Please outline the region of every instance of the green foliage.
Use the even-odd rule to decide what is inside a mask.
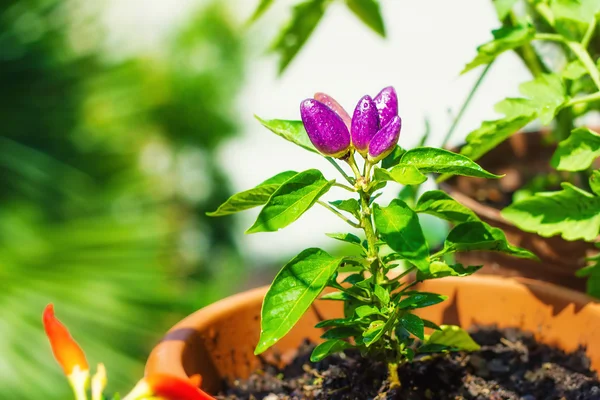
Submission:
[[[495,175],[483,169],[477,164],[467,157],[442,149],[423,147],[419,147],[410,150],[403,154],[398,166],[393,169],[405,166],[411,166],[415,167],[422,173],[446,173],[456,175],[470,176],[486,178],[500,178],[501,176]]]
[[[373,211],[375,225],[382,239],[396,252],[404,259],[415,265],[420,271],[427,271],[429,267],[429,248],[421,228],[417,214],[405,203],[398,199],[394,199],[387,208],[374,204]]]
[[[527,25],[520,25],[513,27],[506,27],[492,31],[494,38],[495,39],[478,47],[477,50],[477,56],[463,69],[462,73],[465,73],[478,66],[488,64],[493,61],[496,57],[505,52],[522,46],[533,39],[535,32],[534,27]],[[502,12],[507,11],[504,8]]]
[[[381,13],[379,2],[378,0],[344,0],[349,9],[366,25],[382,37],[386,37],[384,22]]]
[[[504,20],[508,15],[511,11],[514,6],[518,1],[519,0],[493,0],[497,15],[499,20]]]
[[[558,147],[552,158],[551,163],[557,170],[566,171],[583,171],[590,167],[594,160],[600,156],[600,134],[597,133],[587,128],[580,128],[572,131],[571,135],[566,139],[559,143]]]
[[[457,326],[446,325],[442,325],[440,330],[435,331],[425,339],[424,343],[425,344],[418,349],[419,352],[430,352],[430,349],[435,347],[433,346],[444,346],[447,350],[451,350],[455,351],[459,350],[470,351],[476,351],[480,349],[480,347],[470,336],[466,331]]]
[[[276,39],[271,46],[271,51],[278,53],[280,57],[279,66],[279,72],[282,73],[300,50],[305,43],[324,15],[327,4],[327,0],[306,0],[292,7],[292,16],[286,27],[283,28]]]
[[[258,216],[256,222],[248,229],[246,233],[268,232],[276,231],[287,226],[296,220],[313,206],[319,198],[327,192],[332,186],[335,181],[327,181],[323,176],[319,170],[311,169],[298,174],[284,182],[281,186],[278,187],[268,200]]]
[[[310,358],[311,362],[317,362],[332,354],[340,352],[346,349],[354,347],[349,343],[345,341],[337,339],[333,340],[328,340],[320,344],[314,348]]]
[[[291,17],[281,29],[277,37],[271,45],[270,51],[279,55],[279,74],[283,73],[300,51],[322,19],[327,9],[333,2],[329,0],[305,0],[295,4],[291,11]],[[386,30],[380,8],[379,0],[343,0],[348,9],[368,27],[382,37],[386,37]],[[261,0],[248,22],[252,23],[259,19],[273,4],[275,0]]]
[[[576,240],[581,239],[591,241],[595,239],[600,232],[600,197],[587,192],[565,182],[562,185],[563,190],[555,192],[541,192],[513,204],[502,211],[502,216],[524,230],[537,233],[543,236],[561,235],[565,240]]]
[[[275,278],[264,300],[261,317],[261,336],[254,354],[260,354],[277,342],[292,328],[323,290],[341,262],[341,258],[335,258],[322,250],[313,248],[305,250],[285,265]]]
[[[451,222],[458,223],[470,221],[475,221],[479,220],[476,214],[471,210],[458,202],[444,192],[439,190],[432,190],[423,193],[417,202],[414,210],[418,213],[426,213]]]
[[[302,121],[272,120],[264,120],[257,116],[254,116],[261,124],[272,132],[285,139],[307,150],[317,153],[319,153],[310,141],[303,126]]]
[[[232,214],[259,206],[264,205],[275,191],[287,180],[297,175],[298,173],[294,171],[286,171],[275,176],[263,182],[252,189],[241,192],[232,196],[215,211],[207,213],[208,216],[223,216]]]

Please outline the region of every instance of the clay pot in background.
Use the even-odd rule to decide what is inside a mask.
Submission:
[[[471,209],[485,222],[504,231],[510,243],[530,250],[540,258],[541,262],[510,257],[499,253],[475,252],[457,254],[457,261],[471,265],[485,265],[480,273],[527,277],[546,281],[579,290],[585,291],[585,279],[575,277],[575,271],[585,266],[585,258],[597,251],[592,243],[581,241],[567,241],[558,236],[546,238],[536,234],[523,231],[502,217],[500,211],[512,202],[512,194],[538,175],[554,172],[549,162],[557,146],[548,144],[548,132],[517,133],[477,161],[485,169],[497,174],[507,175],[499,180],[491,180],[458,176],[441,184],[441,188],[458,201]]]
[[[472,325],[496,325],[500,328],[507,327],[517,327],[534,333],[539,341],[573,352],[580,346],[586,346],[593,370],[600,372],[600,305],[581,293],[538,281],[487,276],[472,276],[464,278],[449,278],[427,281],[420,285],[417,289],[449,295],[449,299],[441,304],[420,310],[419,315],[438,324],[456,324],[468,329]],[[202,388],[213,395],[218,392],[224,379],[229,380],[246,377],[260,366],[260,359],[252,354],[259,337],[261,305],[267,286],[230,297],[198,311],[174,326],[152,352],[146,366],[146,373],[171,373],[185,378],[200,373],[203,378]],[[321,319],[342,317],[341,302],[329,301],[318,301],[307,312],[291,332],[263,356],[274,360],[274,354],[282,355],[281,362],[288,362],[293,359],[297,347],[306,338],[318,343],[322,331],[313,327]]]

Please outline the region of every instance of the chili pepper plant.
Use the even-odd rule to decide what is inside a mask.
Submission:
[[[519,189],[513,197],[513,203],[502,211],[502,216],[523,230],[547,237],[557,235],[568,241],[582,240],[598,243],[600,232],[600,171],[597,160],[600,155],[600,133],[582,124],[600,110],[600,75],[598,53],[598,19],[600,15],[600,0],[495,0],[494,2],[502,27],[492,32],[495,39],[478,47],[477,55],[465,68],[463,73],[480,66],[486,66],[482,73],[483,77],[493,62],[506,51],[515,50],[533,75],[533,79],[520,85],[522,97],[502,99],[494,108],[505,116],[496,120],[483,122],[480,127],[468,134],[460,153],[476,161],[516,132],[534,121],[552,127],[552,134],[546,139],[557,147],[550,163],[556,172],[539,176]],[[591,264],[578,272],[578,276],[588,276],[588,293],[600,298],[600,255],[588,259]]]
[[[320,248],[308,248],[284,265],[273,281],[263,301],[260,338],[254,353],[261,354],[285,336],[316,299],[344,302],[344,316],[319,322],[315,328],[324,328],[323,341],[313,349],[311,360],[318,361],[331,354],[352,348],[358,349],[364,356],[385,361],[389,368],[389,380],[392,387],[400,385],[397,368],[420,354],[458,350],[476,350],[478,346],[465,331],[456,326],[439,326],[417,315],[417,310],[443,302],[446,296],[420,291],[415,287],[421,281],[452,276],[464,278],[482,267],[451,263],[452,254],[472,250],[501,252],[518,257],[535,258],[532,253],[509,244],[503,232],[484,223],[470,210],[440,190],[425,191],[413,206],[396,197],[384,206],[376,201],[388,185],[419,185],[427,180],[429,174],[455,174],[495,179],[501,178],[485,170],[469,158],[440,148],[424,147],[404,149],[398,145],[402,123],[398,113],[398,97],[393,87],[386,87],[373,98],[367,95],[360,99],[351,117],[333,97],[320,93],[300,103],[301,121],[258,119],[266,128],[306,150],[326,158],[340,175],[336,178],[326,178],[321,170],[286,171],[273,176],[252,189],[234,195],[209,216],[223,216],[262,205],[255,223],[245,233],[274,232],[291,224],[315,205],[323,207],[347,223],[351,232],[326,233],[331,238],[357,246],[360,255],[334,257]],[[432,249],[426,241],[418,214],[430,214],[454,224],[441,248]],[[349,196],[341,200],[324,201],[323,197],[334,187],[344,189]]]

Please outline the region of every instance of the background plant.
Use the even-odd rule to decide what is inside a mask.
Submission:
[[[358,348],[364,355],[388,362],[391,386],[400,385],[396,368],[420,354],[453,350],[473,350],[479,348],[466,332],[455,326],[438,326],[417,316],[415,310],[440,303],[447,298],[438,294],[419,291],[414,286],[421,281],[451,276],[469,276],[482,266],[465,266],[447,261],[453,253],[474,250],[497,251],[519,257],[536,258],[531,252],[509,245],[502,231],[484,223],[470,210],[439,190],[426,191],[412,206],[397,197],[386,206],[379,205],[376,200],[388,184],[419,185],[432,173],[445,173],[488,178],[500,178],[483,169],[467,157],[439,148],[421,147],[405,150],[396,145],[401,127],[395,91],[388,87],[373,99],[367,95],[360,100],[351,118],[335,100],[321,92],[301,104],[302,121],[259,120],[268,129],[308,151],[324,156],[340,174],[342,180],[328,179],[317,168],[301,172],[287,171],[273,176],[252,189],[234,195],[210,215],[223,216],[262,205],[255,223],[245,233],[274,232],[291,224],[316,204],[326,208],[354,229],[364,232],[364,239],[353,233],[327,233],[329,237],[358,247],[359,255],[335,257],[316,247],[304,250],[281,269],[265,297],[262,310],[261,334],[255,353],[262,353],[285,335],[326,288],[332,289],[320,299],[344,302],[344,317],[322,321],[316,327],[326,330],[322,337],[326,340],[314,349],[311,359],[316,362],[330,354],[350,348]],[[456,225],[449,233],[441,249],[430,249],[418,219],[420,214],[430,214]],[[351,198],[326,202],[321,198],[334,187],[350,192]],[[400,272],[395,268],[404,263],[408,266]],[[362,161],[356,164],[356,152]],[[425,328],[433,330],[431,334],[425,334]]]
[[[283,73],[308,40],[331,5],[336,2],[345,4],[349,10],[367,26],[382,37],[386,36],[384,21],[382,17],[378,0],[305,0],[296,4],[292,9],[292,14],[288,22],[281,28],[279,33],[271,45],[269,51],[279,55],[279,74]],[[262,17],[275,2],[275,0],[261,0],[249,22],[253,23]]]
[[[497,0],[493,2],[503,27],[493,32],[494,39],[478,48],[477,56],[466,66],[463,73],[479,66],[487,65],[482,74],[486,73],[491,63],[505,51],[515,50],[535,78],[519,86],[523,97],[503,99],[494,108],[505,117],[485,122],[466,137],[466,144],[459,153],[477,160],[519,130],[534,121],[553,127],[550,142],[558,145],[550,163],[558,172],[537,180],[536,186],[531,183],[516,193],[513,204],[502,212],[504,217],[522,229],[545,236],[561,235],[565,240],[577,240],[596,241],[600,231],[600,202],[596,185],[598,170],[595,161],[600,154],[600,134],[586,127],[577,127],[578,123],[600,108],[600,73],[598,66],[597,16],[600,11],[600,2],[593,0]],[[589,276],[588,293],[600,297],[600,271],[595,258],[591,258],[592,265],[579,272],[580,276]],[[557,189],[558,183],[563,188],[559,191],[546,192]]]
[[[126,387],[140,378],[149,349],[174,322],[195,309],[236,290],[229,275],[244,276],[227,221],[206,219],[203,215],[230,195],[227,181],[213,161],[215,150],[223,140],[237,133],[232,103],[242,77],[244,61],[240,37],[221,6],[209,6],[193,14],[159,55],[133,56],[111,62],[95,40],[105,34],[92,17],[82,13],[81,2],[6,0],[0,8],[0,113],[3,123],[0,144],[0,261],[1,290],[0,399],[65,399],[69,389],[48,357],[39,357],[47,351],[36,310],[52,300],[62,309],[64,317],[76,330],[88,332],[82,341],[92,357],[104,360],[111,371],[111,386]],[[76,38],[85,36],[88,47],[75,47]],[[206,50],[211,54],[210,63],[197,63]],[[212,248],[210,263],[204,257],[203,246]]]

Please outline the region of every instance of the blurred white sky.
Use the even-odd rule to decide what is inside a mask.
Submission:
[[[277,0],[275,7],[247,33],[252,44],[249,55],[250,63],[240,101],[240,115],[244,128],[242,137],[228,143],[222,150],[223,160],[236,190],[244,190],[280,171],[291,169],[299,171],[314,167],[322,168],[331,179],[337,172],[317,156],[304,151],[271,134],[253,120],[253,113],[265,118],[299,119],[299,102],[319,90],[334,96],[351,114],[358,99],[365,94],[375,95],[383,86],[393,85],[398,92],[403,126],[400,144],[408,148],[418,142],[424,131],[424,118],[429,118],[432,130],[429,145],[439,145],[451,123],[450,109],[455,114],[481,71],[473,71],[465,76],[458,76],[461,69],[475,54],[475,47],[491,38],[490,30],[499,26],[491,0],[381,0],[388,36],[385,40],[374,34],[346,9],[341,1],[333,4],[306,46],[282,77],[277,78],[277,63],[274,58],[265,56],[265,50],[278,28],[286,20],[292,1]],[[206,2],[197,0],[111,0],[106,22],[112,27],[108,42],[125,52],[150,49],[194,8]],[[242,232],[252,223],[258,211],[245,213],[240,217],[239,235],[240,243],[254,262],[292,256],[306,247],[333,245],[322,233],[346,230],[346,225],[327,211],[316,207],[294,224],[277,233],[267,233],[244,236]],[[458,128],[452,143],[457,144],[484,120],[497,118],[492,106],[504,97],[518,95],[518,84],[528,79],[528,73],[512,53],[504,55],[495,63]],[[232,13],[242,22],[250,15],[259,0],[230,0]],[[122,40],[134,31],[136,40]],[[334,192],[327,198],[333,200],[336,194],[345,193]]]

